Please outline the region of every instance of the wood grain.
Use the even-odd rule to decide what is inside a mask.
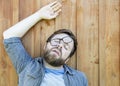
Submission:
[[[51,20],[43,20],[39,22],[34,26],[28,32],[22,39],[23,45],[24,43],[25,48],[28,52],[33,58],[38,57],[43,55],[44,51],[44,46],[46,42],[46,39],[55,31],[63,28],[68,29],[70,29],[76,36],[78,40],[78,47],[77,51],[67,64],[73,67],[74,68],[84,72],[85,73],[87,77],[89,82],[89,86],[120,86],[120,25],[119,27],[120,21],[120,0],[60,0],[58,1],[62,1],[62,11],[59,16],[55,19]],[[0,86],[17,86],[18,82],[18,78],[15,70],[7,54],[4,49],[3,42],[3,38],[2,34],[4,30],[15,24],[21,20],[27,17],[35,12],[45,5],[54,1],[56,0],[0,0]]]
[[[100,65],[100,86],[120,86],[120,30],[119,23],[120,25],[119,20],[120,18],[119,17],[120,13],[119,8],[120,4],[119,6],[120,1],[118,0],[100,0],[99,3],[100,12],[99,15],[99,49]]]

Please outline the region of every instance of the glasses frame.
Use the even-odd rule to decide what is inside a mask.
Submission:
[[[52,39],[50,40],[50,44],[53,46],[56,46],[60,44],[62,39],[63,43],[67,45],[73,41],[72,38],[71,38],[68,36],[66,36],[62,38],[58,38]],[[69,37],[71,40],[69,42],[65,42],[64,38],[66,38]],[[51,42],[54,41],[55,42],[54,40],[59,40],[59,41],[58,43],[57,41],[55,45]],[[66,48],[65,45],[64,47]]]

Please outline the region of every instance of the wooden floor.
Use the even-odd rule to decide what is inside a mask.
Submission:
[[[43,47],[47,38],[48,38],[50,34],[54,32],[56,30],[63,28],[67,28],[73,31],[73,33],[77,36],[78,42],[79,43],[77,51],[75,54],[68,63],[68,65],[69,65],[76,69],[83,71],[87,75],[89,83],[89,86],[120,86],[120,0],[60,0],[58,1],[63,1],[62,4],[63,5],[61,14],[56,19],[50,20],[46,20],[48,21],[43,20],[39,22],[24,36],[22,40],[25,47],[28,52],[33,58],[36,57],[41,56],[43,53]],[[55,0],[0,0],[0,86],[17,86],[18,81],[16,72],[7,54],[4,49],[3,42],[3,38],[2,34],[4,30],[5,30],[16,23],[32,14],[33,13],[38,10],[43,6]]]

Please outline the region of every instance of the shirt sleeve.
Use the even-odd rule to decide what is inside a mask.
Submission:
[[[32,59],[32,57],[28,54],[23,46],[21,41],[19,37],[12,37],[14,38],[4,39],[3,43],[4,41],[4,46],[6,51],[12,62],[18,74],[21,72]]]

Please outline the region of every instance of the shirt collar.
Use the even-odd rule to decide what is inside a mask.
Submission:
[[[72,69],[72,68],[65,64],[63,65],[64,71],[64,72],[70,74],[70,75],[74,75],[75,73]],[[40,62],[41,61],[43,64],[43,58],[38,58]],[[44,64],[43,67],[45,68]]]
[[[74,75],[75,74],[73,70],[68,66],[65,64],[64,63],[64,67],[63,65],[65,73],[69,73],[67,74]]]

